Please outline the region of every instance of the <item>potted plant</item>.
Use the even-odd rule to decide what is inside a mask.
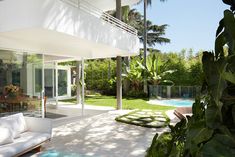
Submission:
[[[18,96],[19,92],[19,87],[17,86],[15,86],[11,84],[9,85],[8,85],[4,87],[5,95],[6,96],[10,98],[14,98]]]

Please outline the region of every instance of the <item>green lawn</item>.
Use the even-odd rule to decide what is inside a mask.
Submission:
[[[175,109],[175,107],[168,106],[152,105],[147,103],[147,100],[134,98],[123,98],[123,109],[138,109],[143,110],[141,109],[158,110],[164,111],[168,110]],[[113,96],[86,96],[85,103],[89,105],[102,106],[116,107],[116,98]],[[66,102],[72,102],[76,103],[76,99],[71,99],[67,100],[63,100]]]
[[[148,110],[136,110],[134,111],[129,113],[118,117],[117,116],[115,120],[119,122],[135,125],[144,127],[153,128],[159,128],[166,127],[169,123],[170,120],[169,119],[164,113],[158,111]]]

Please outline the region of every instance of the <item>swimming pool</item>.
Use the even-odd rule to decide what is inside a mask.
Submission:
[[[51,150],[44,152],[38,156],[43,157],[91,157],[87,155],[83,155],[76,153],[72,153],[60,151],[54,150]]]
[[[165,99],[161,100],[150,100],[148,103],[156,105],[172,106],[179,107],[191,107],[194,102],[193,100],[185,99]]]

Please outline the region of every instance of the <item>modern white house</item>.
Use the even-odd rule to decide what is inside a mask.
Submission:
[[[0,0],[0,97],[0,113],[17,112],[23,110],[29,110],[31,103],[37,101],[40,105],[35,110],[44,118],[44,95],[58,99],[71,96],[70,81],[71,72],[70,67],[60,66],[57,64],[64,61],[69,61],[74,60],[81,61],[84,71],[84,60],[89,59],[104,58],[108,58],[120,56],[130,56],[139,54],[139,40],[135,29],[119,20],[105,13],[105,11],[114,10],[116,5],[116,0]],[[11,84],[19,88],[20,94],[9,98],[9,93],[4,90]],[[129,5],[134,5],[141,0],[122,0],[122,6]],[[84,76],[83,78],[83,97],[84,95]]]

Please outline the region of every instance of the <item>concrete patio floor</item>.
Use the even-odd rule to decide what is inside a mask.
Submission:
[[[74,117],[70,115],[70,117],[53,120],[53,137],[51,141],[43,146],[43,151],[40,153],[32,155],[26,155],[32,157],[39,157],[41,156],[46,157],[45,152],[52,150],[60,153],[64,153],[68,156],[72,156],[85,157],[89,156],[98,157],[144,157],[146,150],[150,145],[153,137],[157,132],[160,133],[168,130],[168,128],[156,129],[146,128],[120,123],[115,121],[115,117],[130,112],[125,110],[119,111],[114,110],[100,107],[95,107],[92,111],[92,106],[91,109],[93,114],[97,110],[96,115],[92,115],[80,116]],[[76,109],[76,106],[71,107]],[[85,113],[88,113],[88,109]]]

